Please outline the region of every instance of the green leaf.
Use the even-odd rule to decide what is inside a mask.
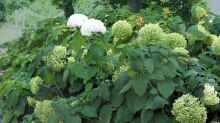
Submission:
[[[134,93],[133,92],[129,92],[126,96],[126,104],[129,110],[133,113],[135,113],[143,108],[146,102],[147,98],[143,96],[138,96]]]
[[[120,94],[126,93],[131,87],[131,83],[129,82],[121,89]]]
[[[67,82],[69,75],[69,71],[70,70],[66,69],[63,74],[63,82]]]
[[[80,112],[83,113],[81,114],[87,117],[92,118],[98,117],[97,116],[97,111],[96,107],[90,106],[84,106]]]
[[[173,121],[165,114],[161,113],[157,113],[154,117],[154,119],[155,123],[170,123]]]
[[[80,78],[87,80],[94,76],[96,72],[94,69],[85,67],[84,65],[77,63],[69,65],[71,73]]]
[[[150,123],[153,118],[154,114],[154,112],[150,110],[143,110],[141,113],[141,123]]]
[[[149,73],[152,73],[154,70],[154,61],[151,59],[146,59],[148,60],[144,61],[144,66]]]
[[[175,84],[171,81],[162,81],[164,82],[159,82],[157,83],[157,87],[160,93],[163,97],[168,98],[171,96],[175,89]]]
[[[145,103],[146,107],[145,109],[147,110],[150,109],[155,110],[156,109],[163,108],[164,105],[168,104],[167,100],[166,100],[163,98],[159,96],[155,96],[157,97],[153,97],[149,99],[148,100],[146,104]]]
[[[101,108],[100,113],[98,123],[110,123],[111,122],[112,114],[113,111],[112,106],[108,105],[105,105]]]
[[[126,106],[121,106],[118,110],[116,114],[115,121],[115,123],[125,123],[131,120],[132,119],[132,115],[133,115],[128,109]]]
[[[138,79],[134,79],[130,80],[130,81],[135,92],[138,96],[143,96],[146,91],[147,87],[147,82],[149,81],[142,79],[144,78],[136,78]]]
[[[82,121],[80,117],[78,116],[73,116],[72,119],[72,121],[70,122],[75,123],[82,123]]]

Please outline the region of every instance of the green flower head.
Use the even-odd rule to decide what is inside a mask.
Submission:
[[[204,104],[208,106],[213,105],[214,105],[218,104],[220,100],[218,96],[217,97],[217,93],[213,85],[212,87],[210,84],[205,84],[204,87],[203,94],[203,98],[202,96],[201,100]]]
[[[185,38],[181,34],[175,33],[172,33],[165,35],[164,41],[165,39],[166,41],[171,48],[175,48],[180,47],[185,48],[187,46],[187,42]]]
[[[206,109],[197,98],[189,94],[185,94],[187,95],[184,95],[175,100],[174,104],[173,105],[172,113],[175,117],[178,122],[183,123],[205,123],[207,119],[207,114]]]
[[[32,77],[30,84],[31,88],[30,88],[32,93],[35,94],[37,94],[39,92],[40,88],[40,87],[43,83],[43,80],[38,76],[33,78]]]
[[[133,26],[126,21],[120,20],[118,21],[114,24],[113,23],[112,30],[112,34],[114,38],[115,41],[121,41],[119,40],[123,41],[126,40],[130,37],[131,37],[133,32],[132,27]]]
[[[216,55],[220,56],[220,38],[216,38],[218,39],[214,40],[211,46],[212,50],[212,52]]]
[[[154,43],[160,41],[161,41],[161,40],[163,37],[164,33],[161,27],[157,24],[146,24],[145,26],[140,29],[138,36],[138,41],[143,42],[150,43]]]
[[[194,5],[191,10],[192,15],[192,19],[193,18],[198,21],[202,19],[200,18],[202,18],[208,15],[206,9],[205,9],[202,7],[198,5]]]
[[[55,46],[53,50],[47,57],[47,66],[53,70],[53,71],[57,72],[61,71],[64,67],[65,63],[65,59],[67,55],[67,51],[66,47],[60,46]]]
[[[55,46],[52,52],[53,55],[59,58],[65,58],[67,54],[67,50],[66,47],[62,46]]]
[[[35,113],[37,118],[39,118],[39,120],[43,123],[49,123],[49,118],[54,117],[56,118],[55,112],[52,106],[52,101],[49,100],[45,100],[41,102],[37,102],[36,105],[34,113]]]

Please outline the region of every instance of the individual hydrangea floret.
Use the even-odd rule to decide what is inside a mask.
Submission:
[[[65,63],[65,59],[67,54],[67,50],[66,47],[60,46],[55,46],[52,52],[50,52],[52,53],[48,55],[47,60],[47,64],[49,67],[50,68],[56,72],[59,72],[64,67]]]
[[[220,100],[218,96],[217,97],[217,92],[214,87],[214,86],[211,85],[207,83],[207,84],[204,85],[203,95],[201,99],[201,100],[205,105],[209,106],[218,104]]]
[[[192,19],[193,18],[198,21],[202,19],[200,18],[202,18],[208,15],[206,9],[205,9],[202,7],[198,5],[194,5],[191,10],[192,15]]]
[[[37,94],[39,92],[40,88],[40,87],[43,83],[43,80],[38,76],[33,78],[32,78],[30,83],[31,89],[31,91],[33,94]]]
[[[88,21],[88,17],[82,14],[74,14],[70,16],[68,20],[67,25],[69,27],[80,27],[84,24],[87,19]]]
[[[56,114],[55,116],[55,112],[52,106],[52,101],[48,100],[45,100],[41,102],[37,102],[36,105],[34,113],[35,113],[37,118],[39,118],[39,120],[43,123],[49,123],[49,117],[50,119],[53,115],[55,119]]]
[[[132,36],[133,31],[132,29],[132,25],[127,22],[128,21],[122,20],[121,20],[117,21],[117,22],[113,24],[112,29],[112,34],[114,38],[115,41],[119,41],[119,40],[123,41],[128,39],[128,38]]]
[[[167,37],[165,39],[168,44],[171,48],[175,48],[180,47],[185,48],[187,46],[187,42],[185,38],[183,38],[185,37],[180,34],[176,33],[171,33],[169,34],[168,34],[164,37]]]
[[[218,39],[214,40],[211,46],[212,50],[212,52],[216,55],[220,56],[220,38],[216,38]]]
[[[160,24],[146,24],[145,26],[140,29],[138,36],[138,40],[141,42],[151,43],[155,43],[161,41],[163,37],[164,33],[162,29],[159,25]]]
[[[202,105],[199,99],[189,94],[185,94],[187,95],[184,95],[175,100],[174,104],[173,105],[172,113],[175,117],[178,122],[183,123],[205,123],[207,119],[207,113],[206,109],[203,104]]]
[[[106,28],[103,22],[99,20],[95,19],[88,19],[90,20],[86,20],[84,24],[82,25],[81,30],[81,34],[84,36],[90,36],[94,33],[100,33],[104,34],[106,32]]]

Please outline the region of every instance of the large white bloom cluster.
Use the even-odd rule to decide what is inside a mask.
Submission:
[[[82,14],[74,14],[70,16],[68,20],[67,25],[69,27],[81,27],[84,23],[87,19],[88,21],[88,17]]]
[[[104,34],[106,32],[106,28],[103,22],[99,20],[95,19],[90,19],[86,16],[82,14],[73,14],[73,16],[72,14],[68,20],[67,25],[69,27],[77,27],[81,28],[80,30],[82,35],[85,36],[90,36],[94,33],[100,33]]]
[[[217,97],[217,92],[214,87],[215,86],[213,86],[209,84],[205,84],[204,87],[203,94],[204,94],[201,100],[202,100],[202,102],[206,105],[214,105],[218,104],[220,100],[218,96]]]
[[[82,26],[81,29],[81,34],[85,36],[91,36],[93,32],[94,33],[99,33],[99,32],[103,34],[106,32],[106,28],[103,22],[99,20],[94,19],[90,19],[86,21],[85,22]]]

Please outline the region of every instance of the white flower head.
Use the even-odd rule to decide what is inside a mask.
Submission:
[[[81,27],[84,23],[87,19],[88,21],[88,17],[82,14],[74,14],[70,16],[68,20],[67,25],[69,27]]]
[[[206,105],[214,105],[218,104],[220,100],[218,96],[217,97],[217,92],[214,87],[215,86],[213,86],[209,84],[206,84],[205,83],[203,92],[204,94],[201,100],[202,100],[202,102]]]
[[[103,22],[99,20],[93,19],[88,19],[90,20],[86,20],[84,24],[82,25],[81,30],[81,34],[84,36],[91,36],[93,32],[94,33],[100,33],[104,34],[106,32],[106,28]]]

